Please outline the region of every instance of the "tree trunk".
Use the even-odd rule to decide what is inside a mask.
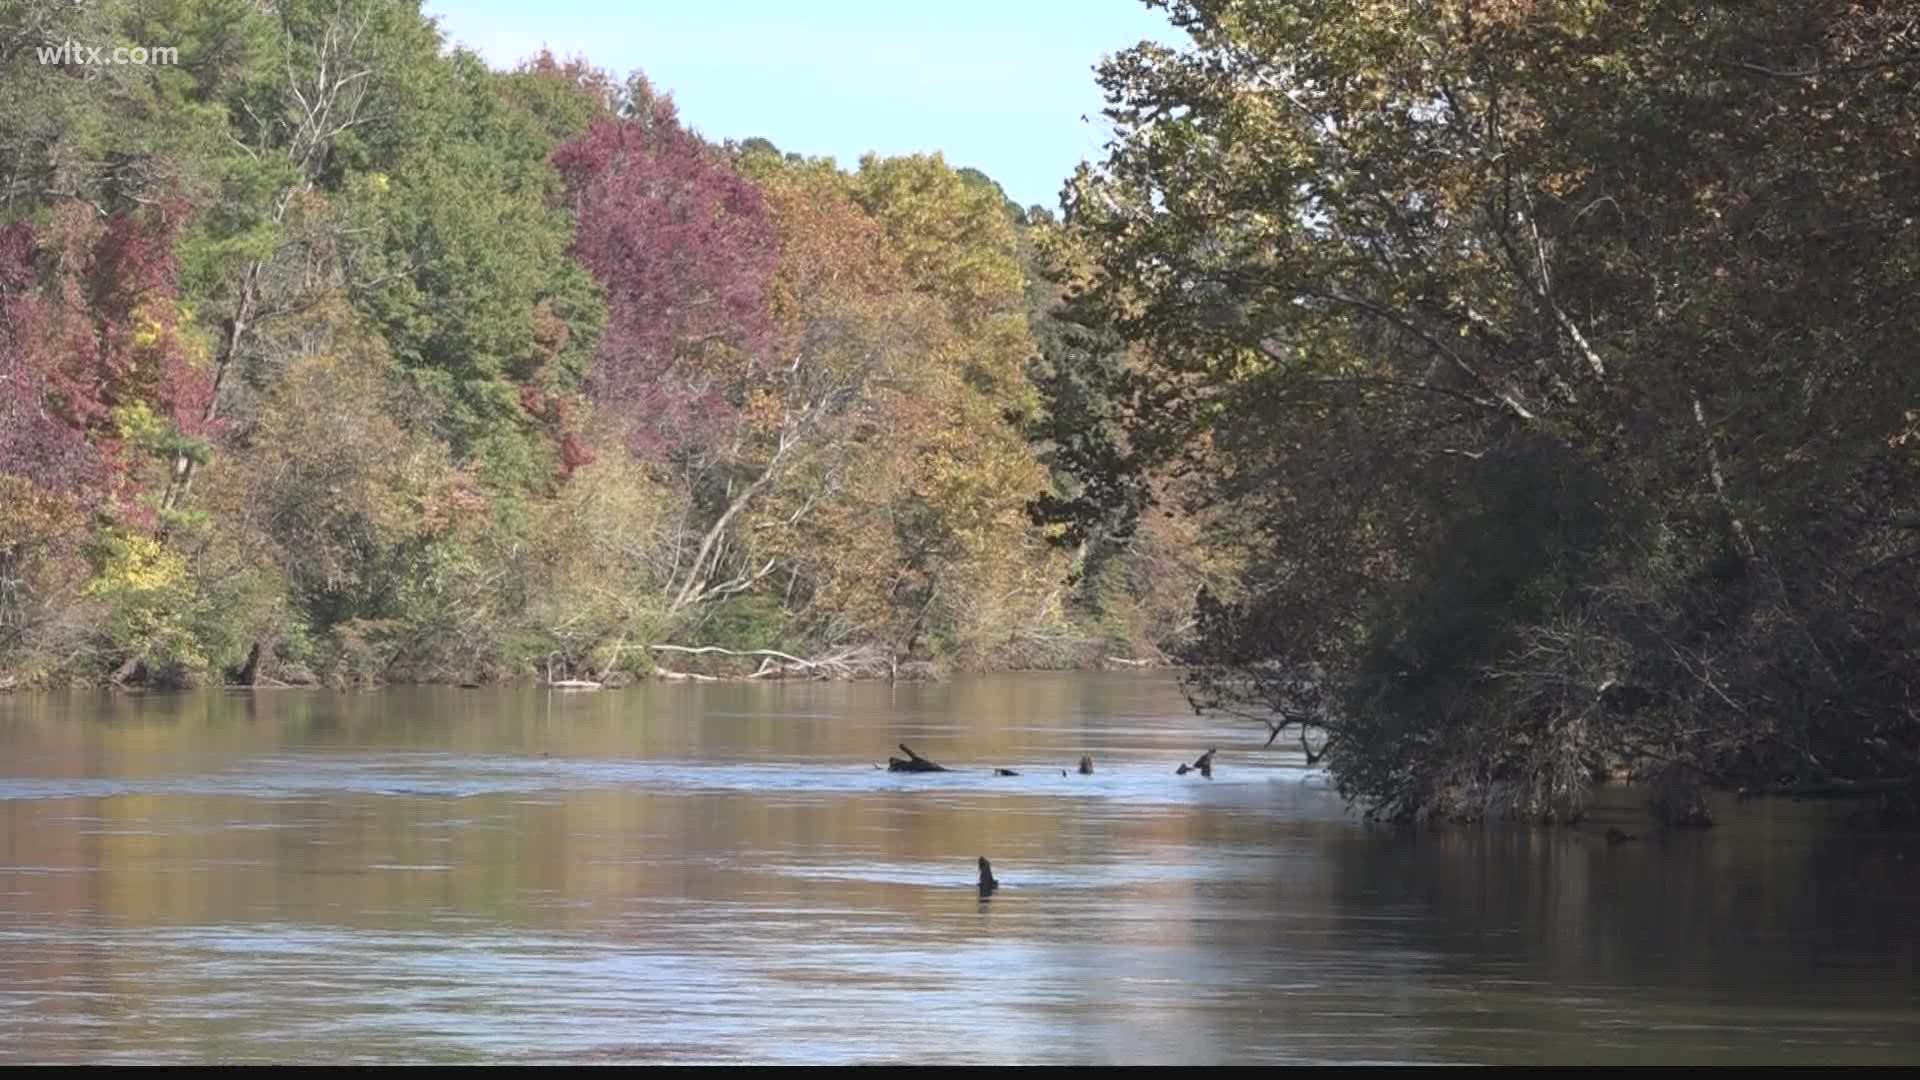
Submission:
[[[221,391],[226,377],[238,355],[243,340],[251,325],[258,303],[258,282],[264,263],[257,259],[249,265],[244,275],[239,299],[234,315],[229,321],[215,360],[211,393],[201,419],[204,426],[217,418]],[[167,486],[162,496],[161,505],[163,509],[175,509],[190,491],[194,470],[194,461],[183,452],[175,454]]]
[[[747,506],[751,499],[772,482],[780,457],[778,453],[765,471],[737,496],[704,535],[688,574],[670,606],[670,612],[678,612],[701,596],[707,560],[733,518]]]
[[[141,656],[135,655],[129,657],[119,665],[109,677],[109,681],[116,686],[120,686],[138,677],[144,666]]]
[[[237,684],[252,687],[261,685],[261,681],[266,675],[266,670],[271,664],[277,641],[274,636],[268,635],[256,639],[251,648],[247,659],[238,674]]]
[[[1706,419],[1701,401],[1696,393],[1691,402],[1694,419],[1702,434],[1706,455],[1709,479],[1715,499],[1726,515],[1737,547],[1742,557],[1750,563],[1757,557],[1757,548],[1744,521],[1740,516],[1728,492],[1727,484],[1713,433]]]

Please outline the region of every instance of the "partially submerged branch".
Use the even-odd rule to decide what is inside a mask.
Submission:
[[[1176,775],[1185,775],[1190,771],[1199,771],[1203,777],[1211,779],[1212,773],[1212,760],[1217,752],[1216,748],[1211,748],[1190,765],[1184,763],[1180,765],[1176,771]]]
[[[920,756],[903,743],[898,748],[907,755],[906,759],[890,757],[888,761],[888,771],[918,773],[950,771],[944,767]]]

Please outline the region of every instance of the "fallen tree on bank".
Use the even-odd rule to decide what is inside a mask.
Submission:
[[[655,644],[647,646],[650,651],[691,656],[713,656],[758,662],[752,670],[735,677],[747,679],[770,679],[803,678],[819,680],[897,678],[899,666],[891,652],[872,646],[848,648],[821,657],[804,658],[774,649],[737,650],[714,645],[692,646]],[[657,669],[657,673],[669,677],[686,674]]]

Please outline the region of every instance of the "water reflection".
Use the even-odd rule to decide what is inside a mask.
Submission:
[[[1913,847],[1904,839],[1834,834],[1811,808],[1749,805],[1734,827],[1611,847],[1596,833],[1453,829],[1418,836],[1361,827],[1294,756],[1258,751],[1254,732],[1197,721],[1164,679],[1132,675],[1004,677],[932,686],[661,686],[597,695],[421,690],[360,694],[0,697],[0,1062],[263,1061],[1281,1062],[1286,1061],[1920,1061]],[[873,768],[901,741],[957,771],[904,777]],[[1214,781],[1171,774],[1207,744],[1222,747]],[[984,905],[972,887],[976,855],[989,855],[1003,888]],[[1081,752],[1095,756],[1095,776],[1071,775]]]

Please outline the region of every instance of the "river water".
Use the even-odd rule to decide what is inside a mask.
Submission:
[[[1292,751],[1262,749],[1259,727],[1195,717],[1164,674],[1002,675],[932,684],[653,684],[604,693],[438,689],[161,695],[0,695],[0,1063],[1288,1063],[1293,1062],[1920,1063],[1920,850],[1909,837],[1842,832],[1829,808],[1757,802],[1729,810],[1721,828],[1606,844],[1607,823],[1640,830],[1630,794],[1582,829],[1450,828],[1413,832],[1364,825]],[[954,771],[908,776],[876,769],[902,741]],[[1213,780],[1173,772],[1209,745],[1220,747]],[[976,858],[988,857],[1003,887],[984,904],[975,891]]]

